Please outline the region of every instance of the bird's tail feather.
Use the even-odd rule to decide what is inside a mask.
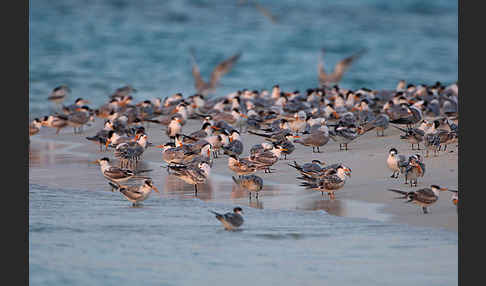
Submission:
[[[211,210],[208,211],[212,213],[216,216],[216,217],[218,220],[222,220],[223,219],[223,215],[218,213]]]

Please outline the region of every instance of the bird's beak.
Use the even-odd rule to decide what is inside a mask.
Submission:
[[[283,151],[288,151],[288,149],[284,148],[280,149]]]
[[[334,110],[333,114],[337,120],[339,118],[339,114],[335,111]]]
[[[294,138],[300,138],[300,136],[296,136],[298,135],[294,136],[292,137]]]
[[[351,169],[347,168],[345,170],[347,176],[351,177]]]
[[[105,144],[105,148],[109,147],[108,146],[111,142],[111,140],[109,139],[107,139]]]
[[[178,108],[175,108],[172,112],[172,114],[174,114],[178,112],[179,111]]]
[[[160,148],[164,148],[164,145],[162,145],[164,144],[155,146],[153,147]]]
[[[220,128],[215,126],[211,126],[211,128],[217,130],[222,129]]]
[[[240,117],[241,116],[245,118],[248,118],[248,116],[242,113],[240,113]]]
[[[153,190],[160,194],[159,190],[153,185],[152,186],[152,190]]]
[[[232,142],[233,140],[233,138],[231,137],[229,137],[229,141]]]
[[[441,191],[448,191],[448,188],[440,188]]]
[[[91,161],[88,163],[93,164],[98,164],[99,162],[99,160],[95,160],[97,161]]]
[[[197,105],[196,104],[192,104],[191,107],[193,108],[197,108]]]

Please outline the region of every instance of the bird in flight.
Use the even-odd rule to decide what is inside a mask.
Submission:
[[[332,73],[329,74],[325,72],[324,67],[324,61],[322,55],[324,55],[325,51],[326,50],[322,49],[322,54],[319,58],[318,69],[318,78],[320,86],[327,86],[331,84],[337,84],[341,79],[344,73],[356,59],[357,59],[367,50],[362,49],[354,54],[343,59],[336,64]]]
[[[192,69],[192,73],[195,80],[195,87],[198,93],[205,95],[213,92],[216,88],[221,77],[230,71],[233,66],[240,57],[241,55],[241,51],[235,54],[229,58],[223,61],[216,66],[211,74],[210,81],[206,83],[201,76],[198,65],[197,65],[194,54],[194,49],[191,48],[190,51],[193,64]]]

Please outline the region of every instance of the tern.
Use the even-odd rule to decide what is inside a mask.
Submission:
[[[240,227],[244,222],[244,220],[242,216],[243,211],[241,207],[236,207],[233,209],[233,213],[230,212],[223,214],[218,213],[210,210],[211,213],[215,214],[216,218],[217,219],[221,222],[226,230],[234,230]]]
[[[65,99],[67,95],[71,92],[70,88],[66,85],[62,85],[54,88],[50,94],[47,99],[50,101],[54,102],[57,104],[62,103]]]
[[[138,186],[126,186],[115,183],[109,182],[112,188],[120,192],[128,201],[132,202],[132,207],[137,205],[148,198],[152,190],[157,191],[155,192],[160,193],[158,189],[154,186],[151,179],[145,179],[142,185]]]
[[[388,189],[388,191],[392,191],[404,195],[400,197],[395,198],[398,199],[407,199],[406,203],[411,202],[421,207],[422,207],[423,213],[426,214],[428,213],[428,207],[438,201],[440,191],[447,191],[447,188],[443,188],[437,185],[431,185],[430,188],[426,188],[420,189],[416,191],[410,191],[410,192],[393,189]]]
[[[195,87],[198,93],[205,95],[213,92],[216,88],[221,77],[230,71],[233,66],[241,56],[241,51],[235,54],[229,58],[223,61],[216,66],[211,74],[211,78],[209,82],[205,82],[202,78],[200,73],[199,68],[196,62],[193,49],[190,49],[190,51],[192,62],[192,73],[195,80]]]
[[[254,191],[256,195],[256,199],[258,199],[259,193],[262,190],[263,186],[263,180],[261,177],[251,174],[253,175],[245,175],[237,177],[233,176],[232,177],[233,180],[237,186],[243,189],[248,190],[249,194],[249,198],[251,201],[252,193]]]
[[[139,173],[151,171],[147,170],[133,171],[128,169],[111,166],[109,158],[104,157],[91,163],[100,164],[101,172],[106,179],[113,182],[121,182],[126,181],[130,179],[150,179],[149,177],[143,176],[139,176]]]
[[[389,169],[393,171],[392,175],[389,177],[394,178],[398,178],[400,173],[402,169],[408,165],[408,161],[406,157],[403,155],[398,155],[398,152],[396,148],[391,148],[389,151],[389,155],[386,162]]]
[[[196,165],[187,165],[167,166],[173,171],[171,174],[182,180],[187,183],[194,185],[195,195],[197,197],[197,185],[206,182],[210,174],[210,167],[209,163],[205,162],[201,162]]]
[[[298,177],[298,179],[302,179],[306,181],[301,183],[300,185],[312,190],[320,191],[323,197],[324,192],[327,192],[331,200],[335,199],[335,192],[343,187],[346,181],[346,178],[351,176],[351,169],[341,166],[336,170],[332,170],[325,175],[321,176],[317,178],[313,178],[306,175],[301,176],[303,177]]]
[[[363,49],[350,56],[343,59],[336,64],[332,73],[331,74],[327,74],[324,69],[324,62],[322,56],[319,57],[318,72],[318,76],[319,84],[324,87],[329,85],[333,83],[339,83],[344,73],[356,59],[357,59],[367,50]],[[324,55],[325,50],[322,48],[322,55]]]

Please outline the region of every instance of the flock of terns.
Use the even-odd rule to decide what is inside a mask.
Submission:
[[[412,150],[424,150],[425,156],[417,153],[407,157],[398,153],[396,148],[390,149],[386,164],[392,172],[391,178],[403,177],[410,187],[417,186],[417,180],[425,175],[424,158],[446,152],[447,146],[458,143],[458,87],[456,83],[444,87],[439,81],[433,85],[415,85],[400,81],[395,90],[345,89],[337,85],[347,68],[364,51],[360,51],[338,63],[332,74],[325,74],[322,59],[318,66],[320,87],[307,89],[305,93],[284,91],[276,84],[269,90],[240,90],[221,97],[207,97],[215,89],[221,76],[228,72],[241,55],[236,54],[218,65],[213,72],[208,83],[202,79],[193,54],[193,72],[197,94],[186,97],[179,93],[166,97],[134,103],[132,94],[138,91],[131,86],[120,87],[111,94],[107,102],[95,109],[90,108],[87,100],[78,97],[72,105],[61,105],[61,111],[32,121],[28,129],[31,137],[44,127],[55,128],[58,135],[64,127],[73,127],[74,134],[82,133],[83,127],[98,118],[104,119],[103,129],[85,139],[99,145],[100,152],[112,152],[118,163],[106,156],[95,161],[111,187],[135,205],[147,199],[152,190],[159,192],[149,176],[144,176],[152,170],[138,170],[138,164],[143,158],[144,151],[150,147],[160,149],[162,159],[166,164],[168,174],[194,186],[194,193],[197,197],[198,185],[206,182],[215,163],[225,156],[228,168],[236,174],[232,178],[236,185],[248,191],[250,201],[254,193],[257,199],[263,187],[263,179],[256,172],[271,173],[276,162],[281,159],[285,159],[300,145],[316,153],[331,140],[340,143],[340,150],[349,151],[348,145],[357,140],[364,134],[375,129],[377,136],[384,136],[385,130],[391,126],[401,131],[400,139],[410,143]],[[352,171],[343,163],[327,164],[318,160],[298,164],[295,160],[288,165],[296,170],[301,187],[327,194],[331,200],[335,199],[335,192],[344,186]],[[414,191],[389,190],[400,194],[400,198],[422,207],[424,213],[428,213],[428,207],[438,201],[440,191],[453,191],[452,202],[457,206],[459,192],[435,185]],[[232,212],[224,214],[214,213],[228,231],[243,225],[242,209],[237,206]],[[168,141],[159,145],[149,142],[146,127],[149,123],[164,126]],[[63,85],[55,88],[47,99],[60,105],[71,91],[68,86]],[[244,146],[241,136],[245,133],[261,137],[263,142],[252,146]],[[188,120],[200,121],[201,128],[193,133],[182,132]],[[142,180],[142,185],[124,185],[125,181]],[[248,149],[248,155],[243,155],[244,149]]]

